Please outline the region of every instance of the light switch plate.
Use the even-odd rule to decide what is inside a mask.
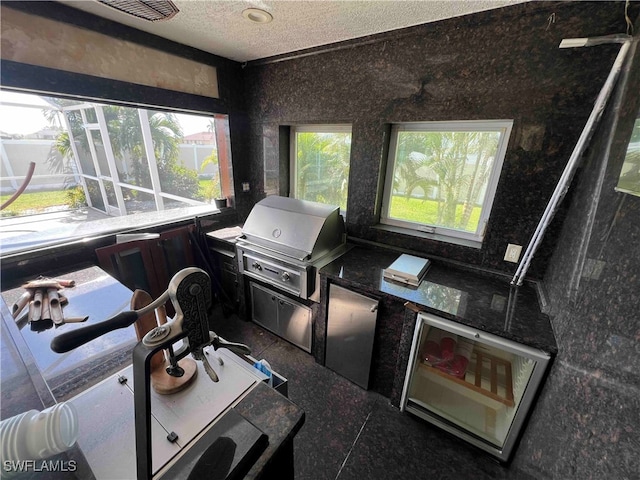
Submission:
[[[504,260],[510,262],[517,263],[520,257],[522,246],[514,244],[508,244],[507,248],[505,253]]]

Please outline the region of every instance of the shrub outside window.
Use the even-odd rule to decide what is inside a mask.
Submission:
[[[480,248],[493,201],[504,158],[513,121],[509,120],[490,120],[486,121],[463,121],[396,124],[392,130],[380,223],[404,229],[409,233],[423,232],[422,236]]]
[[[346,211],[347,204],[351,140],[351,127],[346,125],[308,125],[292,127],[292,141],[291,196],[298,199],[311,201],[340,206],[341,210]]]

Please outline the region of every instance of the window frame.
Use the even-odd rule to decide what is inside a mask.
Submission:
[[[419,122],[408,122],[392,124],[390,138],[379,223],[382,228],[397,231],[402,233],[475,248],[481,248],[494,200],[514,122],[513,119],[495,120],[433,121]],[[499,131],[500,136],[492,170],[489,176],[483,200],[481,213],[476,231],[472,233],[441,226],[424,224],[389,218],[390,197],[393,193],[393,183],[399,132],[450,132],[462,131],[486,132]]]
[[[291,139],[290,137],[290,161],[289,190],[289,197],[296,198],[297,180],[297,133],[311,132],[314,133],[349,133],[353,144],[352,124],[308,124],[292,125],[290,128]],[[351,162],[351,148],[349,154],[349,165]],[[346,214],[346,210],[341,208],[341,213]]]

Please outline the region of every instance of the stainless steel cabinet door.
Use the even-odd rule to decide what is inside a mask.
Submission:
[[[364,388],[368,388],[377,316],[378,301],[348,290],[339,286],[331,284],[329,290],[329,300],[326,351],[326,366]]]
[[[312,344],[312,313],[310,309],[270,290],[261,286],[251,283],[252,315],[253,320],[276,334],[310,353]]]
[[[312,328],[311,311],[307,307],[287,301],[283,299],[278,299],[278,306],[279,335],[308,352],[311,352],[312,335]]]
[[[252,283],[251,282],[252,316],[254,321],[259,324],[270,330],[274,333],[279,334],[278,327],[278,299],[275,294]]]

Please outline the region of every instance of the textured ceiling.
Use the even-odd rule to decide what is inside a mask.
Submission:
[[[230,59],[242,62],[264,58],[369,35],[523,2],[528,0],[310,0],[305,1],[287,0],[172,0],[181,11],[170,20],[152,23],[125,14],[92,0],[78,1],[61,1],[66,4],[141,30]],[[273,21],[267,24],[255,24],[243,18],[242,11],[251,7],[264,9],[273,15]]]

